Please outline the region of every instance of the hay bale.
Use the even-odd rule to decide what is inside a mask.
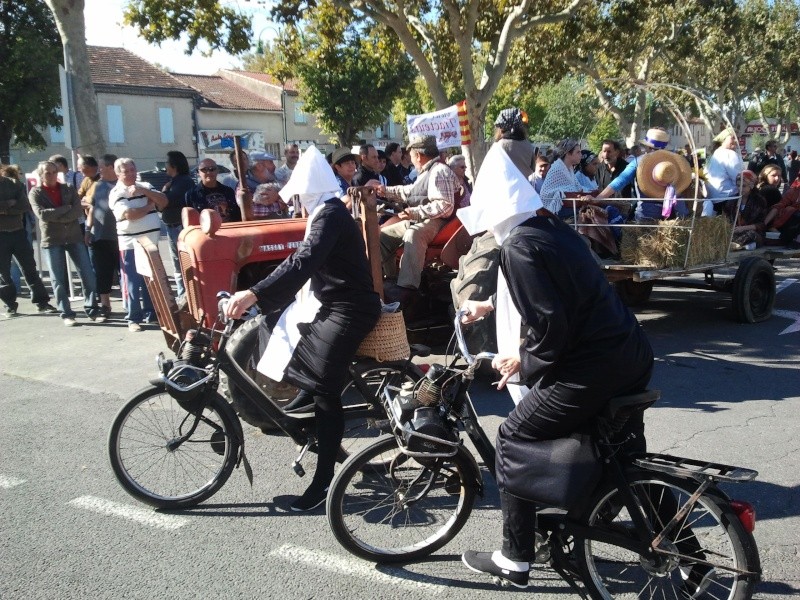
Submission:
[[[731,237],[732,225],[726,216],[720,215],[713,217],[705,217],[696,219],[689,249],[688,264],[690,266],[720,262],[726,258]]]
[[[620,247],[620,254],[623,263],[649,268],[680,268],[702,264],[722,261],[726,255],[732,227],[725,216],[696,219],[689,245],[691,219],[680,219],[658,222],[657,226],[624,228]],[[689,253],[687,260],[687,248]]]

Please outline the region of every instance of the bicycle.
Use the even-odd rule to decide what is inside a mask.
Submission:
[[[301,463],[307,452],[315,450],[315,424],[313,412],[289,414],[254,381],[226,349],[236,322],[224,319],[224,304],[231,295],[221,291],[218,295],[220,304],[217,321],[208,329],[189,331],[174,360],[167,360],[161,352],[156,359],[160,376],[132,397],[119,411],[109,433],[108,448],[111,465],[117,480],[130,495],[155,507],[172,509],[192,507],[209,498],[224,485],[236,467],[242,465],[252,485],[252,470],[245,456],[243,429],[235,410],[218,392],[221,373],[227,376],[229,385],[235,385],[250,404],[250,410],[272,422],[301,449],[291,466],[301,478],[305,473]],[[366,357],[356,357],[349,367],[350,379],[343,391],[345,435],[337,460],[341,463],[360,445],[380,434],[379,422],[386,417],[379,398],[386,385],[417,381],[424,375],[411,358],[430,352],[425,346],[414,346],[408,360],[382,363]]]
[[[594,441],[604,470],[600,481],[581,503],[566,510],[552,507],[538,512],[535,563],[548,564],[584,598],[696,598],[708,591],[710,598],[740,600],[750,598],[761,571],[758,553],[752,534],[756,516],[751,504],[730,499],[718,486],[718,482],[750,481],[758,475],[754,470],[653,453],[630,457],[622,451],[618,434],[631,415],[652,405],[660,395],[652,391],[614,398],[594,422]],[[423,379],[414,384],[385,387],[382,396],[392,435],[384,436],[348,459],[333,481],[327,501],[327,514],[334,537],[352,554],[374,562],[403,562],[427,556],[452,540],[467,522],[476,496],[484,490],[478,462],[463,444],[462,431],[471,439],[486,468],[494,476],[495,449],[480,425],[468,392],[480,361],[493,358],[491,353],[468,354],[458,313],[454,323],[461,355],[468,366],[457,367],[458,355],[449,366],[432,365]]]

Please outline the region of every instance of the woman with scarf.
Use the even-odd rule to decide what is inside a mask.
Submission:
[[[309,214],[305,237],[299,248],[266,278],[248,290],[237,292],[227,305],[226,314],[229,318],[239,318],[247,308],[257,303],[263,313],[288,306],[272,333],[264,356],[257,369],[277,381],[285,380],[300,388],[301,392],[291,405],[295,407],[313,403],[316,418],[318,456],[316,469],[310,487],[290,506],[293,511],[310,511],[324,502],[328,486],[333,477],[336,455],[343,436],[344,426],[341,392],[346,382],[347,368],[361,342],[377,323],[381,308],[379,296],[374,290],[363,239],[352,216],[338,196],[340,192],[338,182],[323,156],[315,147],[311,147],[300,158],[289,181],[279,194],[286,201],[296,194]]]
[[[583,156],[579,141],[572,139],[564,139],[556,145],[555,150],[557,157],[548,171],[541,188],[541,201],[546,209],[562,218],[573,217],[575,213],[574,201],[564,202],[570,194],[573,198],[583,194],[583,190],[576,177],[575,171]]]
[[[526,477],[526,463],[504,461],[503,444],[534,444],[538,441],[563,437],[579,430],[615,396],[643,391],[650,380],[654,354],[635,318],[611,288],[579,234],[543,207],[534,189],[502,153],[490,149],[473,190],[471,207],[459,210],[457,215],[471,235],[489,229],[501,246],[496,300],[466,302],[464,322],[472,322],[495,310],[497,314],[498,354],[492,365],[502,375],[499,387],[512,382],[517,388],[519,402],[500,427],[497,438],[497,474],[503,519],[503,548],[493,553],[468,551],[461,558],[469,569],[503,578],[516,587],[526,587],[533,558],[537,505],[510,494],[504,483]],[[639,431],[638,441],[644,442],[642,420],[631,425]],[[520,346],[520,326],[524,327],[524,339]]]
[[[535,158],[534,148],[528,140],[528,117],[526,113],[517,107],[511,107],[500,111],[495,121],[495,145],[500,146],[508,155],[513,163],[523,174],[527,178],[532,175]]]

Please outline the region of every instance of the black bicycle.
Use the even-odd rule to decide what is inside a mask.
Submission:
[[[659,454],[647,454],[631,457],[623,452],[619,433],[631,415],[648,408],[660,395],[650,392],[615,398],[595,421],[595,443],[604,470],[599,484],[579,505],[568,510],[545,509],[538,515],[535,562],[548,564],[584,598],[696,598],[707,594],[708,598],[735,600],[749,599],[762,571],[753,534],[755,515],[752,505],[728,498],[717,483],[750,481],[758,474],[753,470]],[[337,540],[351,553],[374,562],[401,562],[427,556],[451,541],[468,520],[476,495],[483,493],[482,476],[475,458],[464,446],[461,431],[468,434],[488,470],[494,475],[495,449],[481,428],[468,392],[479,362],[494,356],[485,352],[472,357],[465,346],[458,313],[455,323],[461,354],[467,365],[458,367],[459,357],[446,367],[433,364],[420,382],[384,387],[383,399],[392,432],[349,458],[332,482],[327,502],[328,521]]]
[[[304,475],[302,461],[307,452],[316,450],[314,413],[287,414],[282,407],[283,402],[270,397],[226,349],[235,327],[234,321],[224,319],[224,305],[230,295],[221,291],[218,321],[209,329],[188,331],[175,360],[167,360],[161,352],[157,359],[160,375],[125,404],[115,418],[109,434],[108,451],[114,474],[124,489],[135,498],[159,508],[184,508],[193,506],[209,498],[223,486],[237,466],[242,465],[252,483],[252,473],[244,452],[245,441],[243,429],[235,410],[218,391],[221,373],[250,404],[249,413],[261,415],[263,421],[272,423],[301,449],[292,469],[300,476]],[[379,362],[366,357],[357,357],[349,366],[350,379],[342,392],[346,429],[338,459],[341,463],[352,453],[381,434],[378,421],[386,420],[380,397],[386,386],[418,381],[424,375],[412,361]],[[412,346],[412,357],[423,355],[429,350],[422,346]]]

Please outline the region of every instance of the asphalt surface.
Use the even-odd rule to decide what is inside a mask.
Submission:
[[[240,469],[212,499],[194,509],[175,513],[157,512],[129,497],[114,479],[107,457],[107,435],[114,416],[125,401],[155,375],[154,355],[166,348],[162,334],[153,326],[132,334],[120,318],[99,325],[80,318],[78,327],[64,328],[58,316],[26,314],[0,322],[0,599],[157,598],[445,598],[500,598],[517,592],[499,590],[487,578],[463,569],[458,556],[467,549],[497,549],[501,540],[496,485],[486,476],[486,491],[460,535],[428,560],[392,567],[377,566],[350,556],[332,537],[322,511],[302,516],[288,512],[288,503],[307,486],[289,468],[296,451],[288,441],[245,426],[247,453],[256,475],[252,488]],[[715,292],[657,287],[649,304],[636,311],[653,345],[657,360],[652,386],[662,391],[663,399],[646,415],[650,450],[754,468],[761,474],[756,482],[726,488],[732,495],[754,503],[758,514],[756,537],[765,574],[755,597],[776,600],[800,595],[800,293],[800,260],[779,263],[776,314],[764,324],[744,325],[733,322],[729,296]],[[475,385],[473,396],[485,428],[492,433],[513,404],[484,381]],[[530,592],[548,600],[574,597],[553,571],[536,568]],[[34,312],[29,300],[22,298],[19,310]],[[113,305],[119,318],[122,307],[117,299]]]

